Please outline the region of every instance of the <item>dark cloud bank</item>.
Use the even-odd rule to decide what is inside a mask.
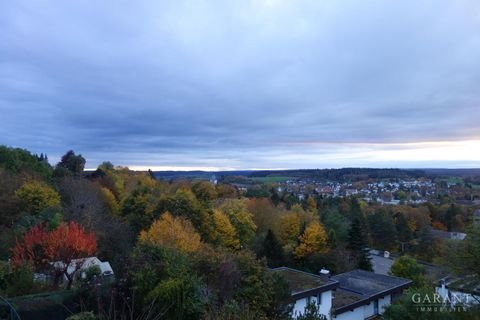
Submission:
[[[0,143],[48,153],[54,159],[71,148],[85,155],[91,167],[106,159],[122,165],[233,168],[272,168],[370,166],[478,166],[480,162],[480,90],[480,3],[476,1],[268,1],[143,1],[134,3],[127,1],[0,1]],[[439,151],[417,157],[414,150],[429,148]],[[441,156],[443,147],[446,153],[457,150],[459,154]],[[469,144],[454,144],[466,140],[474,141]]]

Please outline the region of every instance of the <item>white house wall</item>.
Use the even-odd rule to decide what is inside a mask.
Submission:
[[[363,314],[363,319],[370,317],[373,315],[374,315],[374,303],[372,300],[368,305],[364,305],[363,308],[364,313]]]
[[[307,298],[303,298],[296,301],[294,307],[292,311],[292,313],[294,316],[294,317],[303,313],[305,309],[307,301]]]
[[[370,304],[357,307],[357,308],[352,311],[348,311],[338,315],[335,318],[335,320],[361,320],[365,319],[374,315],[374,301],[371,301]],[[387,306],[391,304],[391,297],[392,296],[388,295],[384,297],[379,299],[378,298],[379,314],[383,314]]]
[[[332,291],[327,291],[320,294],[323,296],[321,296],[320,313],[326,315],[327,319],[330,320],[330,315],[332,304]]]
[[[386,307],[388,307],[391,303],[391,295],[388,295],[384,297],[379,299],[379,313],[382,314],[384,313]]]
[[[327,317],[327,320],[330,320],[331,318],[330,314],[332,305],[332,291],[321,292],[321,302],[319,306],[319,312]],[[303,313],[307,304],[307,298],[303,298],[296,301],[294,307],[293,311],[293,315],[299,315]],[[317,303],[317,297],[315,296],[311,296],[309,300],[313,303]]]

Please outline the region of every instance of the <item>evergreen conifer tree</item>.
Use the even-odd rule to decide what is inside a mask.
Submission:
[[[366,248],[366,243],[364,234],[362,229],[360,220],[358,218],[354,218],[352,222],[351,228],[349,234],[349,240],[348,247],[357,258],[357,267],[364,270],[371,271],[373,270]]]
[[[265,256],[267,258],[267,262],[269,267],[276,267],[284,265],[284,254],[283,249],[279,241],[270,228],[267,233],[266,237],[263,243],[263,247]]]

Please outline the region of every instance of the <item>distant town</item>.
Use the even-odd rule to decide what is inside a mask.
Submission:
[[[267,187],[273,187],[278,195],[290,194],[296,197],[301,201],[309,197],[333,198],[354,196],[367,202],[389,205],[419,204],[428,202],[439,204],[446,197],[461,205],[480,205],[480,179],[475,178],[480,170],[476,169],[444,169],[410,170],[388,169],[354,169],[356,174],[351,174],[351,169],[331,169],[329,170],[314,170],[266,171],[257,172],[253,171],[211,172],[154,172],[156,177],[172,180],[208,180],[212,183],[226,182],[236,186],[238,190],[245,193]],[[314,177],[327,174],[337,178]],[[309,173],[313,173],[312,177],[308,177]]]

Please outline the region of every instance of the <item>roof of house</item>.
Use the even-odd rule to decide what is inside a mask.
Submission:
[[[334,297],[332,301],[332,305],[333,309],[338,309],[345,306],[354,304],[355,303],[362,300],[363,299],[362,295],[345,290],[338,288],[340,289],[336,289],[334,293]]]
[[[409,284],[413,281],[407,279],[365,271],[365,270],[356,269],[352,271],[333,276],[332,279],[339,281],[339,288],[346,289],[346,290],[364,295],[372,295],[401,286]]]
[[[334,289],[338,286],[338,282],[327,277],[321,276],[306,272],[286,267],[280,267],[278,268],[271,269],[271,271],[282,276],[288,283],[291,291],[292,296],[297,296],[306,293],[310,293],[314,291],[320,292]]]
[[[400,291],[410,286],[412,281],[407,279],[360,270],[359,269],[340,274],[331,278],[339,282],[339,288],[337,289],[336,296],[333,303],[336,315],[353,309],[359,306],[367,304],[371,301],[395,292]]]
[[[457,277],[446,277],[440,280],[439,283],[440,287],[443,282],[449,290],[458,291],[466,293],[473,294],[480,297],[480,280],[478,276],[474,275],[467,275],[469,276]]]

